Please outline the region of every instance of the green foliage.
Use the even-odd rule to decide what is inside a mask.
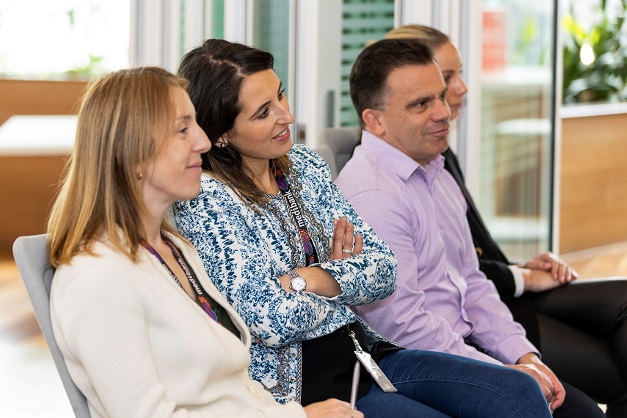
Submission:
[[[89,63],[86,65],[81,67],[77,67],[67,71],[63,74],[69,79],[84,80],[88,79],[93,75],[103,68],[101,68],[101,62],[103,58],[99,56],[95,56],[91,53],[89,56]]]
[[[587,31],[575,20],[572,6],[569,14],[565,15],[562,22],[564,34],[563,63],[564,67],[563,82],[563,100],[565,104],[570,103],[595,102],[619,102],[627,100],[626,72],[625,67],[627,60],[627,35],[625,22],[626,0],[620,0],[618,12],[616,18],[610,19],[608,11],[608,1],[600,0],[595,12],[599,12],[600,19]],[[595,57],[594,61],[588,65],[584,64],[580,58],[580,51],[584,44],[590,45]]]

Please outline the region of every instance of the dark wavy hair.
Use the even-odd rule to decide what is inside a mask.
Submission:
[[[272,54],[249,46],[220,39],[208,39],[200,46],[193,49],[184,56],[177,73],[189,81],[188,93],[196,110],[198,124],[205,132],[213,145],[224,135],[233,129],[235,120],[243,107],[239,100],[242,85],[247,76],[262,71],[273,69],[274,61]],[[239,150],[231,144],[225,148],[213,146],[209,152],[203,154],[203,168],[234,188],[241,197],[256,203],[267,202],[267,197],[254,183],[247,174]],[[270,161],[273,172],[277,167],[289,173],[290,161],[286,155]]]

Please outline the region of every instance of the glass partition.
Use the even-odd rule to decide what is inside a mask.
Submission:
[[[275,59],[274,69],[281,80],[286,89],[290,88],[288,71],[289,65],[289,49],[290,27],[289,23],[291,7],[291,0],[256,0],[253,5],[253,46],[273,54]]]
[[[552,166],[554,110],[555,3],[542,0],[484,0],[483,23],[482,89],[480,175],[480,197],[477,202],[489,229],[508,255],[514,259],[526,259],[548,249],[550,245],[552,188]]]

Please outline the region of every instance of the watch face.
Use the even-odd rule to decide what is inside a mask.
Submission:
[[[306,286],[306,282],[304,278],[300,276],[296,276],[291,278],[291,285],[292,289],[298,292],[304,290]]]

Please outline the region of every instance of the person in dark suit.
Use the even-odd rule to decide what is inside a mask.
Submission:
[[[607,418],[627,417],[627,280],[615,278],[577,280],[578,274],[558,256],[550,252],[543,253],[524,263],[516,265],[509,260],[492,237],[483,221],[465,184],[463,174],[455,153],[449,148],[444,152],[445,166],[457,182],[467,202],[467,217],[481,269],[488,278],[493,281],[502,300],[508,305],[514,317],[526,330],[528,339],[541,350],[543,361],[563,379],[586,393],[598,402],[607,405]],[[451,113],[451,121],[459,116],[467,89],[461,77],[461,64],[458,53],[447,35],[433,28],[420,25],[406,25],[389,31],[385,38],[409,38],[420,39],[432,49],[448,88],[447,100]]]

